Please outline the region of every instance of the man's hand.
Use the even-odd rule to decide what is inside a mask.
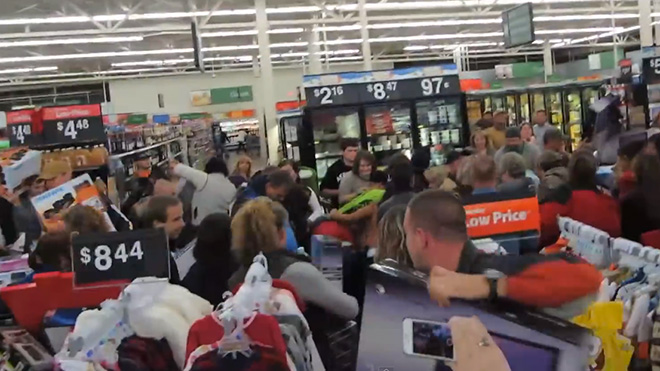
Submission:
[[[465,318],[467,317],[452,317],[448,323],[451,331],[454,348],[454,357],[455,361],[450,365],[454,371],[506,371],[510,370],[508,363],[502,352],[495,343],[485,327],[477,317]]]
[[[338,221],[342,219],[343,214],[341,213],[336,209],[332,209],[329,215],[329,217],[333,220]]]
[[[429,291],[431,298],[439,303],[439,305],[445,307],[450,305],[450,299],[455,298],[471,300],[483,299],[488,298],[490,291],[490,287],[485,276],[481,275],[474,275],[457,273],[437,266],[432,269],[430,277]]]

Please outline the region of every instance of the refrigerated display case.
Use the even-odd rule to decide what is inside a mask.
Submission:
[[[367,144],[367,149],[373,153],[379,162],[390,155],[394,153],[402,151],[410,157],[413,145],[411,134],[412,121],[410,113],[411,111],[409,103],[395,103],[391,104],[370,106],[364,108],[366,132]]]
[[[427,148],[433,157],[435,152],[466,146],[469,134],[465,96],[460,89],[460,82],[455,66],[423,67],[410,68],[392,71],[388,74],[368,72],[305,76],[304,81],[307,106],[304,110],[300,152],[302,165],[316,169],[319,179],[323,178],[329,166],[341,156],[340,139],[348,137],[360,138],[361,147],[374,153],[380,165],[384,165],[393,154],[400,153],[411,156],[414,149]],[[334,85],[324,85],[324,81],[333,81]],[[446,73],[447,67],[456,72]]]
[[[320,109],[311,111],[310,115],[312,125],[313,151],[318,178],[322,180],[327,170],[337,159],[341,158],[342,154],[340,143],[340,138],[361,138],[360,118],[358,111],[359,107],[337,107],[339,108]]]
[[[280,143],[282,154],[285,158],[297,161],[301,161],[300,160],[299,132],[302,128],[302,113],[292,113],[290,114],[279,116]]]
[[[546,110],[546,104],[544,95],[543,91],[536,91],[531,93],[530,92],[530,96],[532,101],[532,112],[536,112],[540,110]]]
[[[570,151],[573,151],[577,149],[581,140],[582,136],[583,106],[580,91],[576,88],[564,92],[565,113],[567,120],[566,134],[567,134],[570,140]]]
[[[546,111],[548,115],[549,122],[559,130],[566,134],[566,131],[564,129],[564,121],[563,105],[562,92],[559,90],[554,90],[552,91],[547,91],[545,94],[546,107]]]
[[[527,92],[523,92],[518,94],[520,117],[521,123],[526,122],[531,123],[531,113],[530,96]]]
[[[483,105],[483,101],[480,99],[476,99],[472,98],[474,99],[467,100],[467,112],[468,122],[470,126],[475,125],[482,117],[484,112],[488,110]]]
[[[517,102],[516,95],[512,94],[507,94],[504,99],[505,103],[505,110],[508,114],[509,118],[508,126],[512,126],[520,124],[518,111],[518,106]]]

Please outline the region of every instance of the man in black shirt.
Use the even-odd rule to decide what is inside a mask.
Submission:
[[[339,184],[345,173],[352,171],[353,163],[359,149],[359,139],[355,138],[343,138],[341,141],[341,147],[343,152],[342,157],[329,167],[321,183],[320,188],[323,196],[331,199],[334,207],[337,207],[339,190]]]

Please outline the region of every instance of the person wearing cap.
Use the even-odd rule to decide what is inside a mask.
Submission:
[[[539,202],[545,202],[550,194],[558,188],[567,184],[569,180],[569,176],[567,167],[569,158],[566,154],[548,150],[543,152],[539,158],[538,163],[537,173],[540,179],[540,184],[537,191]]]
[[[45,163],[42,167],[41,173],[38,179],[44,179],[46,191],[57,187],[71,180],[73,175],[72,169],[70,164],[66,161],[60,160],[56,160]]]
[[[534,182],[526,176],[526,167],[525,162],[522,156],[515,152],[507,152],[500,159],[500,165],[498,169],[498,172],[501,183],[496,188],[499,193],[512,193],[523,192],[534,188]]]
[[[497,165],[500,166],[501,158],[505,153],[512,152],[520,154],[525,161],[526,169],[531,170],[535,170],[539,155],[539,149],[533,144],[524,142],[521,137],[520,128],[516,127],[509,127],[506,131],[506,136],[505,145],[496,152],[494,158]]]
[[[489,138],[493,146],[497,150],[504,146],[506,137],[505,136],[506,126],[508,122],[508,114],[503,111],[499,111],[494,114],[493,121],[493,126],[488,128],[483,131]]]

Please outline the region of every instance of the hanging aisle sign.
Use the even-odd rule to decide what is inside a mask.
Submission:
[[[8,135],[11,147],[20,146],[26,146],[40,144],[40,137],[32,134],[32,116],[35,110],[22,110],[18,111],[6,112],[7,124],[7,135]]]
[[[170,256],[167,237],[163,228],[139,230],[120,232],[98,233],[79,235],[75,235],[72,240],[72,259],[74,274],[74,281],[76,285],[106,284],[127,282],[140,277],[148,277],[169,278],[169,272]]]
[[[107,138],[101,114],[101,106],[97,104],[85,105],[54,107],[43,108],[42,110],[44,125],[44,139],[47,144],[66,144],[86,142],[105,142]]]
[[[305,76],[304,81],[305,91],[308,107],[314,107],[385,102],[390,101],[408,99],[415,99],[445,95],[461,94],[460,81],[454,65],[442,66],[412,68],[396,70]]]

